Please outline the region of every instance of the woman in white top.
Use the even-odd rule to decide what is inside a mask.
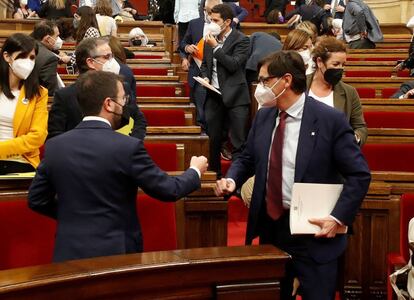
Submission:
[[[355,88],[341,81],[346,59],[346,46],[342,41],[338,40],[334,37],[323,37],[316,45],[312,52],[313,59],[315,63],[316,69],[314,73],[307,76],[308,95],[320,101],[345,113],[348,120],[355,133],[356,140],[361,146],[365,143],[367,136],[367,129],[363,114],[359,96]]]
[[[38,45],[34,39],[21,33],[16,33],[9,37],[5,42],[0,53],[0,174],[24,172],[34,171],[40,161],[40,153],[39,149],[43,144],[47,135],[47,108],[48,94],[47,90],[39,85],[38,73],[35,67],[35,60],[38,50]]]
[[[117,35],[117,26],[115,21],[112,17],[112,8],[111,4],[109,0],[97,0],[95,8],[96,19],[97,19],[99,30],[102,36],[104,36],[111,35],[116,37]]]

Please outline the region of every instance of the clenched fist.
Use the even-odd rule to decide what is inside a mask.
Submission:
[[[208,161],[206,157],[204,156],[193,156],[191,159],[190,163],[190,167],[194,167],[198,169],[200,172],[202,174],[206,172],[208,167]]]

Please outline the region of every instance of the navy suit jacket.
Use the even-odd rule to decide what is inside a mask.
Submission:
[[[305,101],[297,149],[294,181],[308,183],[326,183],[330,184],[343,183],[344,187],[339,199],[331,214],[346,225],[351,225],[355,217],[368,189],[370,181],[370,171],[358,145],[355,140],[354,133],[343,113],[332,108],[308,96]],[[268,159],[272,136],[278,112],[277,108],[263,108],[258,111],[248,137],[245,149],[241,155],[231,166],[226,176],[235,180],[238,188],[252,175],[256,175],[249,216],[246,237],[246,243],[250,245],[253,239],[266,229],[261,227],[261,221],[259,217],[265,208],[265,200]],[[311,237],[306,238],[308,250],[311,257],[320,262],[327,262],[338,257],[344,251],[346,244],[346,235],[338,235],[332,239],[318,239]]]
[[[189,169],[179,176],[171,177],[157,167],[147,153],[141,140],[120,134],[112,130],[109,125],[101,121],[83,121],[74,129],[47,141],[45,149],[45,156],[38,168],[29,191],[29,204],[30,208],[49,217],[56,218],[58,222],[54,254],[54,261],[58,261],[139,252],[143,249],[140,225],[136,211],[137,188],[141,187],[149,196],[165,201],[175,201],[200,187],[200,180],[196,170]]]

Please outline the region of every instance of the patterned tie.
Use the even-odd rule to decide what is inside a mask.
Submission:
[[[281,216],[283,212],[282,193],[282,158],[284,135],[285,127],[286,123],[286,119],[288,115],[285,111],[281,111],[279,115],[279,123],[275,132],[272,145],[271,150],[268,174],[267,187],[266,199],[267,203],[267,213],[273,220],[277,220]]]

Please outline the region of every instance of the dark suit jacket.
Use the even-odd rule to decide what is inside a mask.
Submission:
[[[39,81],[41,85],[48,89],[48,95],[53,96],[57,87],[57,67],[59,59],[55,54],[44,46],[41,42],[36,42],[39,46],[39,50],[35,60],[35,63],[39,71]]]
[[[49,113],[48,126],[48,139],[55,136],[75,128],[81,121],[83,117],[77,100],[77,92],[76,81],[74,84],[59,90],[55,93],[53,102]],[[146,132],[147,123],[143,114],[139,109],[135,101],[132,101],[128,106],[130,114],[134,121],[134,126],[131,131],[130,135],[137,138],[144,139]],[[124,83],[125,93],[130,95],[130,99],[136,99],[136,93],[135,88],[136,82],[131,70],[123,64],[121,64],[120,74],[124,76]]]
[[[185,35],[182,40],[180,44],[180,55],[182,58],[190,56],[185,52],[185,46],[195,44],[196,46],[203,36],[204,22],[204,18],[198,18],[190,21]],[[191,61],[188,73],[188,83],[191,88],[193,88],[195,83],[194,76],[200,76],[200,70],[195,61],[191,59]]]
[[[405,94],[409,91],[414,88],[414,81],[408,81],[402,84],[401,85],[399,89],[396,93],[391,96],[391,98],[395,98],[397,99],[401,96]]]
[[[58,223],[53,261],[58,261],[139,252],[143,249],[140,224],[136,212],[137,186],[141,187],[149,196],[165,201],[175,201],[200,187],[200,180],[196,170],[189,169],[179,176],[171,177],[157,167],[147,153],[141,140],[133,138],[114,132],[109,125],[101,121],[83,121],[73,130],[47,141],[45,148],[45,156],[38,168],[29,191],[29,204],[30,208],[44,215],[57,219]]]
[[[250,43],[249,58],[246,64],[246,69],[254,71],[257,71],[257,66],[260,60],[267,56],[270,53],[278,51],[282,49],[282,43],[278,39],[271,35],[265,32],[254,32],[250,37]]]
[[[343,183],[344,187],[339,199],[331,214],[346,225],[351,225],[368,189],[370,181],[370,171],[358,145],[355,140],[353,131],[343,113],[307,96],[305,102],[297,149],[294,181],[308,183]],[[265,200],[268,159],[272,136],[278,112],[276,108],[262,108],[257,113],[248,137],[245,149],[241,155],[231,166],[226,176],[235,180],[238,188],[250,177],[255,174],[255,183],[250,207],[246,237],[246,243],[251,244],[253,238],[259,235],[262,230],[260,216],[265,208]],[[309,238],[307,245],[309,254],[316,262],[327,262],[337,258],[344,251],[346,244],[346,235],[339,235],[332,239],[323,239]]]
[[[213,58],[217,59],[217,72],[220,89],[222,94],[223,102],[226,107],[232,107],[249,104],[250,102],[249,90],[245,76],[245,65],[249,55],[249,50],[250,42],[249,38],[242,33],[234,29],[232,31],[225,41],[223,47],[213,53],[213,48],[205,43],[203,61],[201,67],[201,77],[208,77],[211,83],[213,64]]]
[[[345,113],[346,117],[351,126],[361,139],[360,144],[361,146],[365,144],[368,135],[367,128],[363,115],[362,107],[359,96],[355,88],[347,84],[342,81],[334,86],[334,107],[339,110]],[[307,76],[307,90],[308,92],[311,85],[313,79],[314,73]]]

